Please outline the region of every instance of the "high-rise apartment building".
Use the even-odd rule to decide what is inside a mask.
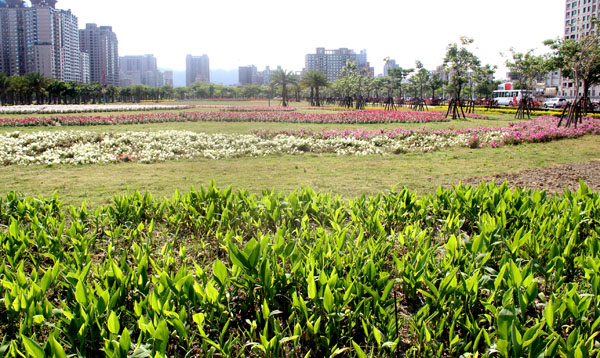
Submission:
[[[210,82],[210,68],[208,55],[204,54],[205,55],[199,56],[186,55],[186,86],[190,86],[193,82]]]
[[[239,81],[238,81],[240,85],[255,84],[259,84],[258,82],[258,72],[256,66],[252,65],[248,66],[243,66],[239,67],[238,78],[239,76]],[[261,86],[263,84],[261,83],[260,83]]]
[[[164,85],[168,85],[169,86],[174,87],[174,75],[173,71],[164,71],[163,75],[164,79]]]
[[[91,82],[90,71],[90,58],[88,53],[82,52],[81,53],[80,59],[81,73],[81,82],[83,83],[87,83]]]
[[[387,76],[390,70],[399,67],[399,65],[397,65],[395,59],[391,59],[384,64],[383,73],[384,76]]]
[[[141,84],[153,87],[161,87],[164,83],[163,73],[158,70],[156,56],[149,54],[148,55],[136,56],[124,56],[119,58],[120,78],[121,87],[122,86],[137,84]]]
[[[119,75],[119,67],[118,44],[117,36],[112,30],[112,26],[101,26],[99,27],[95,24],[86,24],[86,28],[79,30],[81,51],[85,52],[89,55],[90,73],[90,81],[103,84],[120,86]]]
[[[7,75],[24,75],[31,72],[38,72],[47,77],[55,78],[64,81],[82,81],[81,62],[81,56],[79,44],[78,19],[68,10],[54,9],[55,1],[51,0],[34,0],[31,7],[26,7],[22,1],[0,2],[0,70]]]
[[[597,0],[566,0],[565,11],[564,38],[577,40],[588,35],[599,35],[592,26],[592,19],[595,17],[600,17],[600,5]],[[559,92],[563,97],[574,98],[574,83],[566,78],[562,78],[562,86]],[[590,96],[595,98],[600,95],[600,86],[593,86],[590,90]]]
[[[374,69],[370,67],[367,57],[366,50],[363,50],[358,54],[347,48],[341,48],[333,50],[327,50],[324,48],[317,48],[315,54],[307,54],[305,58],[305,71],[316,70],[320,71],[327,77],[328,81],[333,82],[341,77],[340,73],[343,67],[346,65],[347,61],[354,62],[357,64],[357,70],[366,70],[368,74],[372,77],[374,76]]]

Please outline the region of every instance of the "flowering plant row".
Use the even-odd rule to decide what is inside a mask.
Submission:
[[[397,153],[419,151],[430,151],[445,147],[464,145],[468,141],[469,135],[440,137],[435,135],[419,134],[400,139],[379,136],[368,139],[360,139],[349,137],[321,138],[311,137],[292,137],[285,135],[280,135],[270,138],[262,138],[256,135],[207,134],[183,131],[135,132],[117,132],[97,133],[86,131],[60,131],[24,133],[14,132],[0,135],[0,165],[36,165],[109,163],[125,161],[139,161],[145,163],[179,159],[202,158],[215,159],[289,154],[296,155],[308,152],[315,153],[331,153],[341,155],[383,155],[389,153]]]
[[[311,123],[338,124],[358,123],[362,124],[379,123],[419,123],[449,121],[441,113],[425,112],[415,112],[401,111],[397,112],[375,111],[359,111],[331,113],[269,112],[186,112],[174,113],[170,112],[150,113],[126,114],[103,116],[66,116],[47,118],[36,117],[24,118],[12,118],[0,119],[0,126],[40,126],[73,125],[129,124],[144,123],[171,122],[196,121],[253,122]]]
[[[0,114],[36,114],[72,113],[99,112],[135,111],[160,110],[172,110],[189,108],[193,108],[193,106],[185,105],[158,105],[152,104],[154,105],[25,105],[0,107]]]
[[[56,164],[81,164],[104,163],[135,160],[147,163],[167,160],[191,158],[209,158],[213,159],[287,154],[295,155],[305,153],[332,153],[340,155],[380,155],[410,152],[427,152],[449,147],[480,146],[497,147],[506,144],[549,141],[564,138],[575,138],[588,134],[600,134],[600,120],[588,119],[578,128],[556,128],[555,119],[542,117],[534,121],[514,124],[504,128],[478,128],[435,130],[425,129],[419,130],[401,129],[369,131],[365,129],[351,130],[322,130],[258,131],[249,135],[210,134],[179,131],[100,133],[77,131],[37,132],[25,134],[14,132],[0,135],[0,163],[5,165]]]
[[[419,123],[448,121],[442,114],[429,112],[419,112],[413,111],[409,112],[381,111],[375,111],[363,110],[361,111],[351,111],[332,113],[312,113],[290,112],[233,112],[229,113],[217,112],[184,112],[179,113],[190,120],[207,121],[230,121],[234,122],[241,121],[268,122],[305,123],[346,124],[352,124],[359,123],[363,124],[376,123]]]
[[[496,147],[507,144],[513,144],[543,142],[567,138],[577,138],[587,134],[600,134],[600,119],[593,117],[586,117],[583,122],[576,128],[557,127],[558,117],[545,116],[531,121],[512,123],[507,127],[487,128],[469,128],[436,130],[425,128],[419,130],[398,128],[389,130],[348,129],[342,130],[338,129],[316,130],[303,129],[281,130],[255,130],[251,132],[262,138],[271,138],[282,135],[306,138],[328,139],[339,138],[370,139],[381,136],[394,139],[402,139],[417,136],[446,138],[451,137],[462,137],[477,138],[480,146],[488,146]]]
[[[221,111],[232,112],[292,112],[297,110],[297,108],[291,107],[267,106],[243,106],[221,105],[196,105],[195,108],[209,108],[220,109]]]
[[[362,111],[358,110],[350,108],[350,109],[343,107],[309,107],[305,109],[312,110],[321,110],[336,111]],[[466,118],[483,119],[490,119],[487,116],[476,113],[464,113]],[[445,116],[446,112],[445,107],[429,107],[433,110],[428,112],[432,113],[441,114]],[[365,110],[372,111],[379,111],[394,112],[385,109],[385,107],[377,106],[367,106]],[[409,107],[396,107],[396,111],[415,112],[414,110]]]

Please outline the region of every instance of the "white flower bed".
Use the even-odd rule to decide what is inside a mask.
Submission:
[[[359,139],[351,137],[341,137],[322,139],[310,137],[298,137],[283,135],[278,135],[272,138],[263,138],[253,135],[209,134],[185,131],[133,132],[116,132],[100,133],[85,131],[45,131],[29,133],[12,132],[0,135],[0,165],[35,165],[107,163],[125,161],[139,161],[145,163],[178,159],[195,158],[208,158],[213,159],[290,154],[295,155],[306,153],[334,153],[340,155],[382,155],[394,153],[431,151],[446,147],[467,146],[471,135],[467,134],[452,135],[416,134],[400,138],[377,136],[367,139]],[[503,134],[490,132],[486,140],[499,138]]]
[[[32,105],[4,106],[0,107],[0,114],[47,114],[70,113],[100,112],[133,111],[164,110],[175,110],[188,108],[192,108],[194,106],[184,105],[145,105],[141,104],[133,105],[96,105],[84,104],[82,105]]]

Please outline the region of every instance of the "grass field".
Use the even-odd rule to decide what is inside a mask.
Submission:
[[[55,191],[69,204],[79,204],[83,199],[92,205],[107,203],[115,195],[137,190],[150,191],[156,196],[170,196],[177,189],[185,191],[194,186],[205,185],[214,179],[219,186],[232,186],[258,192],[266,188],[287,192],[307,184],[315,189],[348,197],[377,193],[395,186],[405,186],[420,193],[430,192],[438,186],[451,186],[463,179],[503,173],[511,173],[519,170],[600,159],[600,137],[587,136],[580,139],[506,147],[498,149],[486,148],[477,149],[459,148],[443,150],[436,152],[364,157],[325,155],[286,156],[216,160],[205,159],[173,161],[150,164],[128,163],[74,166],[9,166],[0,168],[0,193],[13,190],[32,195],[50,195]],[[423,124],[332,125],[328,124],[193,122],[75,127],[44,127],[0,128],[1,132],[26,131],[84,130],[102,132],[131,131],[185,130],[210,133],[248,134],[253,129],[285,129],[366,128],[370,129],[415,128],[432,128],[499,127],[515,121],[512,115],[492,114],[489,120],[472,119]],[[243,102],[239,103],[201,102],[210,105],[266,105],[267,103]],[[308,105],[302,102],[298,108],[304,108]],[[112,113],[99,113],[98,116],[106,116]]]

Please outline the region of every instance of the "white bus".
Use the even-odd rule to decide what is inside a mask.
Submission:
[[[512,101],[516,105],[523,97],[525,94],[531,97],[532,93],[531,91],[517,90],[495,90],[492,94],[492,99],[496,101],[498,105],[503,106],[508,106]]]

